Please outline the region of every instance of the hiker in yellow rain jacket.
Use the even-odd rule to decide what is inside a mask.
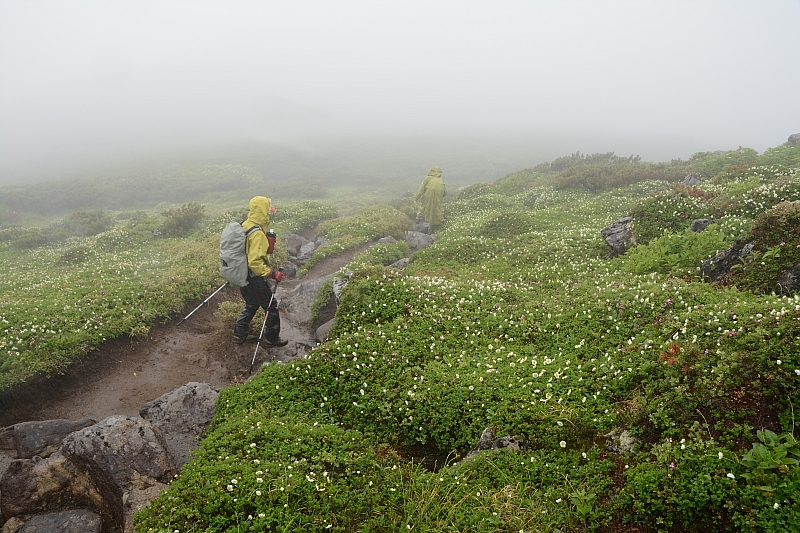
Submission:
[[[267,263],[267,255],[272,252],[266,233],[269,223],[269,215],[271,208],[271,199],[258,195],[250,200],[248,217],[242,224],[245,232],[257,225],[261,227],[261,231],[255,231],[246,237],[246,249],[249,271],[246,286],[239,288],[246,305],[237,318],[234,329],[234,343],[255,342],[259,337],[250,333],[250,324],[259,307],[263,308],[267,314],[263,341],[269,346],[284,346],[288,342],[280,338],[280,321],[277,303],[272,297],[272,292],[268,280],[273,279],[279,282],[282,278],[282,273],[269,267]]]
[[[446,194],[446,188],[442,178],[442,172],[439,166],[433,166],[415,194],[415,200],[421,204],[421,213],[425,220],[432,228],[442,223],[443,219],[442,209],[441,205],[442,199]]]

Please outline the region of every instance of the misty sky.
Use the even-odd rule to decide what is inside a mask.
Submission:
[[[391,135],[502,136],[567,139],[560,154],[612,150],[622,154],[637,153],[652,161],[689,157],[693,152],[749,146],[761,151],[800,131],[800,0],[648,1],[599,0],[368,2],[320,1],[264,2],[210,1],[0,1],[0,183],[29,168],[56,168],[60,161],[83,160],[242,139],[293,141],[304,139]]]

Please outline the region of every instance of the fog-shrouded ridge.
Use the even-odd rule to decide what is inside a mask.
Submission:
[[[760,150],[783,143],[791,133],[800,132],[800,67],[800,2],[786,0],[732,1],[588,1],[354,2],[134,1],[130,2],[1,0],[0,5],[0,184],[76,177],[81,174],[205,152],[207,147],[275,143],[318,152],[365,143],[397,144],[395,157],[417,159],[422,168],[461,152],[509,163],[496,165],[501,173],[573,152],[615,151],[657,161],[689,157],[693,152],[731,149],[743,145]]]

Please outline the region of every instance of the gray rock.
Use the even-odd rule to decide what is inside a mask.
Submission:
[[[189,452],[196,449],[199,445],[199,437],[212,421],[215,413],[215,405],[220,391],[206,383],[190,382],[142,406],[139,411],[140,416],[162,432],[166,440],[168,448],[175,461],[176,467],[181,468],[189,459]]]
[[[29,459],[35,456],[45,458],[58,450],[64,437],[71,433],[96,423],[93,419],[85,418],[75,421],[59,419],[55,420],[24,422],[12,426],[14,442],[16,446],[16,458]]]
[[[730,248],[717,254],[713,257],[703,262],[700,267],[700,271],[701,275],[715,282],[728,273],[733,265],[738,263],[752,252],[753,247],[752,243],[747,243],[745,238],[741,238],[736,240]]]
[[[777,281],[777,284],[780,294],[792,294],[800,290],[800,262],[797,262],[792,268],[788,270],[779,277]]]
[[[310,242],[309,239],[293,233],[289,233],[282,236],[286,246],[289,256],[297,257],[299,255],[301,247],[306,244]]]
[[[474,456],[483,451],[490,450],[492,447],[496,439],[495,438],[494,429],[491,427],[487,427],[482,433],[480,438],[478,442],[466,456],[465,459],[468,459]]]
[[[345,273],[346,277],[342,277],[338,276],[333,278],[333,291],[337,304],[337,306],[341,298],[341,295],[345,287],[347,286],[351,272],[347,272],[349,273]]]
[[[329,241],[326,237],[322,236],[320,236],[315,240],[315,244],[317,248],[321,246],[323,246],[329,243]]]
[[[613,431],[605,435],[606,439],[606,449],[612,453],[623,454],[634,452],[640,441],[627,430],[622,430],[621,432]]]
[[[60,452],[82,471],[86,473],[105,501],[113,504],[112,512],[115,520],[120,524],[123,519],[123,495],[134,485],[134,481],[145,478],[155,482],[168,483],[178,471],[163,434],[142,418],[118,415],[107,418],[100,422],[71,434],[64,439]]]
[[[601,230],[601,235],[616,255],[621,255],[625,253],[629,246],[635,246],[635,239],[630,229],[633,222],[633,216],[623,216]]]
[[[797,146],[800,142],[800,133],[796,133],[789,136],[788,141],[792,146]]]
[[[706,230],[710,225],[714,223],[714,221],[710,219],[695,219],[690,226],[690,230],[694,232],[702,232]]]
[[[491,450],[506,449],[517,452],[527,450],[527,443],[524,437],[517,435],[512,435],[496,438],[493,427],[487,427],[483,432],[478,442],[469,453],[465,456],[465,460],[473,457],[484,451]]]
[[[0,493],[3,497],[0,501],[0,513],[5,518],[28,516],[59,511],[72,508],[86,508],[95,510],[110,523],[122,520],[121,503],[115,507],[113,498],[108,498],[86,472],[80,468],[59,451],[44,460],[20,459],[12,461],[0,481]]]
[[[297,260],[302,263],[306,262],[310,259],[314,252],[316,248],[316,244],[310,241],[301,247],[299,252],[297,255]]]
[[[315,332],[315,339],[319,342],[324,342],[331,330],[335,322],[335,319],[331,319],[317,328]]]
[[[75,509],[56,513],[52,513],[36,516],[25,523],[18,533],[100,533],[102,530],[102,520],[100,516],[88,510],[82,509]]]
[[[296,277],[298,272],[299,268],[294,262],[288,261],[281,267],[283,274],[285,278],[292,278]]]
[[[411,250],[420,250],[429,247],[435,240],[435,236],[415,231],[407,231],[405,239]]]
[[[318,291],[330,276],[327,276],[313,280],[300,282],[292,289],[282,291],[280,285],[277,295],[280,299],[280,309],[282,314],[285,313],[287,321],[297,324],[308,324],[311,320],[311,308],[316,299]]]
[[[523,436],[516,435],[509,436],[505,436],[495,440],[491,449],[508,449],[512,451],[518,452],[527,450],[527,443]]]
[[[407,267],[411,259],[407,258],[403,258],[389,265],[390,268],[401,269]]]
[[[394,244],[398,242],[394,237],[390,236],[386,237],[384,237],[380,238],[377,242],[377,244]]]
[[[699,177],[694,174],[688,174],[684,179],[682,182],[683,185],[690,186],[694,186],[699,185],[700,181]]]
[[[412,228],[412,231],[428,234],[430,233],[430,227],[429,223],[422,221],[416,221]]]

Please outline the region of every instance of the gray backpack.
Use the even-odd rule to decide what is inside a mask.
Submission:
[[[243,287],[248,284],[247,279],[249,270],[246,252],[246,238],[255,231],[263,230],[259,225],[255,225],[246,232],[241,224],[237,222],[231,222],[223,229],[220,240],[220,275],[229,283],[237,287]]]

